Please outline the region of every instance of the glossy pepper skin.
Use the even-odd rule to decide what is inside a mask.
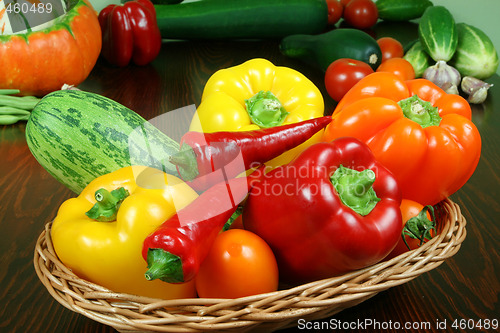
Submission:
[[[331,121],[331,117],[326,116],[307,120],[297,123],[282,125],[274,127],[245,131],[204,133],[192,131],[186,133],[181,139],[181,149],[179,153],[172,155],[170,161],[177,166],[180,177],[192,187],[198,191],[202,191],[217,183],[222,181],[226,178],[233,178],[249,169],[266,162],[301,144],[326,127]],[[219,171],[225,166],[224,174]]]
[[[189,205],[168,219],[144,240],[142,251],[143,259],[148,263],[148,269],[144,276],[148,280],[158,279],[171,283],[181,283],[193,280],[199,270],[201,263],[207,255],[215,239],[226,223],[237,209],[239,205],[247,196],[249,190],[262,176],[264,168],[260,167],[248,177],[240,177],[226,180],[211,187],[197,198]]]
[[[322,117],[324,110],[324,102],[321,92],[309,79],[299,72],[287,67],[277,66],[265,59],[256,58],[247,61],[239,65],[219,70],[210,77],[204,88],[201,102],[191,122],[190,130],[207,133],[225,131],[244,131],[295,123],[309,119]],[[307,146],[320,141],[323,130],[301,145],[277,157],[265,165],[272,166],[282,165],[287,163]]]
[[[271,247],[277,258],[281,280],[296,283],[326,278],[371,265],[381,260],[394,248],[400,237],[402,229],[400,205],[401,195],[396,181],[389,171],[378,162],[365,144],[354,138],[346,137],[330,142],[318,143],[308,148],[288,165],[279,167],[266,174],[261,181],[255,184],[248,196],[243,212],[244,227],[262,237]]]
[[[154,6],[150,0],[133,0],[125,2],[123,5],[109,5],[100,12],[98,17],[102,32],[103,47],[101,53],[104,58],[111,64],[121,67],[128,65],[131,61],[137,65],[143,66],[154,60],[158,55],[160,51],[162,41],[156,18],[156,12]]]
[[[344,97],[339,103],[332,116],[332,122],[325,130],[325,141],[344,136],[353,136],[368,144],[378,161],[387,167],[397,179],[402,191],[403,197],[426,205],[433,205],[460,189],[472,175],[479,161],[481,150],[481,137],[476,127],[471,121],[471,108],[465,99],[458,95],[448,94],[428,80],[420,79],[404,81],[389,73],[378,72],[368,75],[357,83]]]
[[[166,219],[175,214],[177,209],[182,209],[198,196],[191,188],[178,178],[150,168],[136,166],[123,168],[97,178],[86,187],[78,197],[69,199],[61,205],[52,226],[51,235],[56,253],[62,262],[77,275],[82,278],[105,287],[113,291],[164,299],[195,297],[194,284],[190,283],[179,285],[166,284],[158,281],[151,282],[144,280],[144,271],[146,267],[141,255],[143,241],[151,233]],[[115,197],[111,193],[119,188],[129,193],[123,196],[120,201],[109,204]],[[96,205],[99,195],[111,200],[101,200],[102,205]],[[90,217],[85,213],[92,215],[92,211],[98,211],[97,215]]]

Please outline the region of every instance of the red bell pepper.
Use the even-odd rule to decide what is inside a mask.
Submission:
[[[137,65],[145,65],[149,63],[157,57],[160,51],[162,41],[160,31],[157,24],[156,13],[154,6],[150,0],[131,0],[122,5],[109,5],[100,12],[98,17],[102,32],[102,49],[101,54],[109,63],[121,67],[128,65],[131,60]]]
[[[328,115],[296,123],[248,131],[203,133],[192,131],[186,133],[181,139],[181,151],[170,158],[170,162],[176,165],[180,177],[187,182],[193,188],[198,191],[202,191],[227,178],[233,178],[256,165],[266,162],[303,143],[313,135],[326,127],[333,120]],[[224,174],[220,171],[224,167]]]
[[[402,220],[400,208],[401,194],[395,179],[389,171],[376,160],[367,145],[352,137],[344,137],[331,142],[318,143],[309,147],[288,165],[279,167],[266,174],[252,189],[245,204],[242,217],[245,228],[259,235],[269,244],[276,256],[279,267],[281,280],[291,282],[302,282],[326,278],[371,265],[381,260],[389,254],[399,240],[402,230]]]

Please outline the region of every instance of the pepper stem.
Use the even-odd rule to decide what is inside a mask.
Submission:
[[[159,279],[165,282],[170,283],[180,283],[184,282],[184,277],[183,273],[182,264],[180,257],[172,254],[162,249],[152,249],[148,249],[147,257],[148,269],[145,274],[145,278],[149,281]]]
[[[401,108],[405,117],[419,124],[423,128],[431,126],[438,126],[442,118],[439,115],[438,108],[433,106],[430,102],[420,99],[417,95],[413,95],[413,96],[405,99],[398,102],[398,104]]]
[[[402,237],[405,244],[409,250],[411,250],[406,240],[406,236],[416,239],[420,240],[419,247],[427,240],[431,239],[433,236],[431,231],[437,232],[436,229],[434,209],[431,205],[427,205],[422,209],[418,215],[411,218],[406,222],[404,227],[402,231]],[[432,220],[427,219],[427,211],[431,213]]]
[[[129,196],[129,192],[123,187],[121,187],[110,192],[103,188],[98,189],[95,193],[96,202],[92,208],[85,213],[88,217],[97,221],[106,222],[115,221],[120,206],[124,199]]]
[[[289,113],[285,109],[277,97],[270,91],[260,91],[250,98],[245,100],[246,109],[252,122],[262,128],[268,128],[281,125]]]
[[[196,155],[193,149],[188,144],[184,144],[179,152],[170,156],[169,157],[169,162],[173,164],[177,167],[180,177],[185,181],[191,181],[199,175],[198,166]]]
[[[373,183],[375,182],[376,178],[375,172],[370,169],[366,169],[362,171],[354,170],[340,165],[331,177],[331,181],[339,196],[343,204],[347,206],[362,216],[368,215],[375,207],[380,200],[377,196],[373,188]]]

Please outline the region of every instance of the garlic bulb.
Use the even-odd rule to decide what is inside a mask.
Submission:
[[[453,67],[449,65],[444,61],[439,61],[434,65],[429,67],[425,70],[423,74],[423,78],[431,81],[441,88],[450,92],[448,93],[458,93],[458,89],[454,92],[456,90],[452,87],[457,87],[460,83],[461,77],[460,73]],[[453,90],[448,90],[451,88]]]

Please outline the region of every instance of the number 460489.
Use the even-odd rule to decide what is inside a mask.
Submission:
[[[497,319],[481,319],[477,320],[471,319],[457,319],[455,320],[454,320],[451,326],[455,329],[459,329],[463,330],[468,329],[493,330],[497,330],[499,327],[499,320]]]
[[[40,13],[38,14],[47,13],[51,13],[53,8],[51,3],[45,3],[47,4],[41,3],[34,4],[28,3],[19,3],[15,2],[17,3],[9,3],[6,7],[5,9],[8,14],[17,14]]]

